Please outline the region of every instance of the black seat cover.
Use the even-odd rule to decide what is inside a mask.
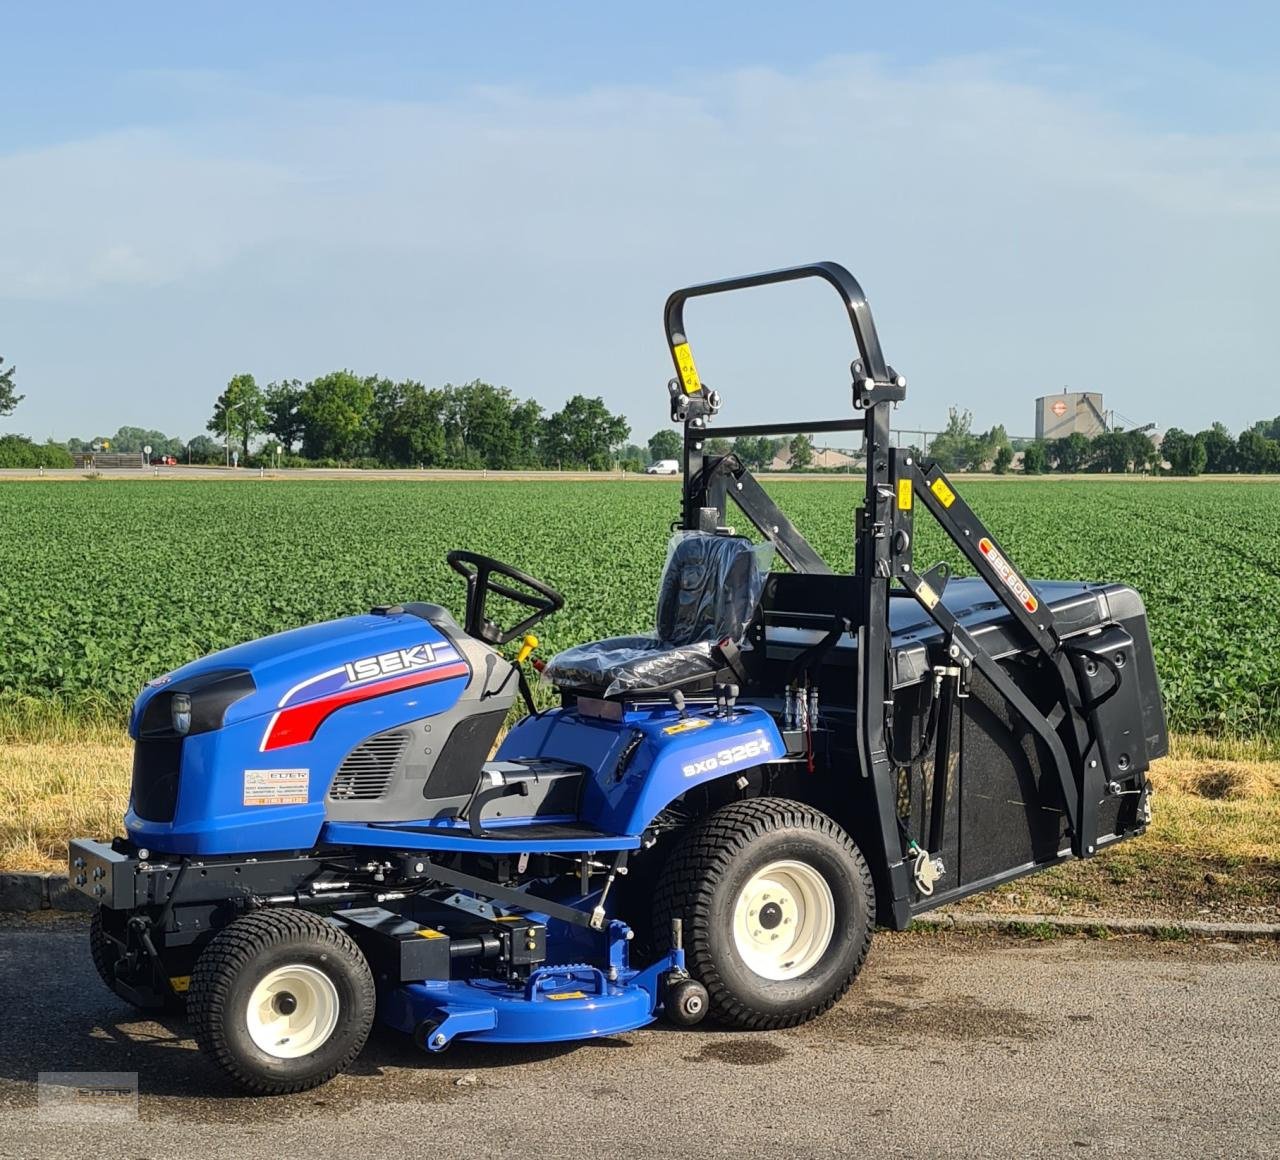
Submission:
[[[721,667],[714,654],[715,644],[724,638],[739,642],[754,612],[768,567],[761,564],[762,550],[744,538],[696,532],[678,532],[672,539],[658,594],[655,635],[612,638],[580,645],[557,654],[545,667],[544,676],[558,686],[595,691],[610,696],[622,692],[680,685],[713,674]]]

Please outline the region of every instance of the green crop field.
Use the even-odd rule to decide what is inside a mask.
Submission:
[[[49,704],[76,713],[122,712],[143,681],[204,652],[264,634],[398,600],[431,599],[461,611],[462,584],[443,562],[446,550],[462,546],[512,562],[557,586],[567,595],[567,609],[545,624],[543,654],[581,640],[651,627],[653,595],[678,497],[677,485],[630,482],[161,482],[128,483],[4,483],[0,494],[0,703]],[[1136,586],[1146,599],[1172,726],[1181,731],[1275,740],[1280,734],[1280,635],[1275,610],[1280,562],[1280,486],[1267,483],[1020,482],[963,484],[963,491],[1029,576],[1124,581]],[[851,568],[851,516],[856,483],[798,481],[772,485],[777,500],[836,567]],[[954,558],[937,527],[918,519],[917,564]]]

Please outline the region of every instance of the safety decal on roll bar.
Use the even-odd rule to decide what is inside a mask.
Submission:
[[[1038,600],[1027,584],[1015,571],[989,538],[983,536],[979,541],[978,547],[990,563],[1003,583],[1014,593],[1027,611],[1033,613],[1038,610]]]
[[[686,394],[692,395],[698,393],[702,387],[689,343],[685,342],[674,346],[673,350],[683,388]]]
[[[908,476],[899,479],[897,485],[897,509],[904,511],[911,510],[913,501],[912,479]]]
[[[949,508],[955,502],[956,494],[948,485],[945,480],[939,477],[933,480],[930,489],[944,507]]]

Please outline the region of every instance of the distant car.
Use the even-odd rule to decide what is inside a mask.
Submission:
[[[665,459],[654,462],[645,469],[645,473],[652,475],[679,475],[680,469],[678,461],[673,459]]]
[[[178,460],[175,456],[168,454],[151,456],[150,463],[154,466],[174,466],[178,464]]]

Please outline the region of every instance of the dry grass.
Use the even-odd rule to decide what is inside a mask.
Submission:
[[[1280,763],[1204,755],[1217,743],[1180,740],[1172,756],[1153,767],[1154,821],[1146,835],[1087,862],[1074,863],[1011,884],[961,904],[974,909],[1082,914],[1195,916],[1238,919],[1280,919]],[[17,736],[0,721],[0,869],[61,869],[68,837],[118,834],[128,793],[131,759],[130,744],[117,725],[104,720],[92,726],[45,720],[37,736]],[[1248,753],[1245,748],[1217,752]]]
[[[1186,918],[1232,921],[1280,921],[1280,763],[1204,756],[1205,752],[1249,753],[1247,748],[1209,741],[1179,739],[1172,755],[1153,766],[1153,823],[1143,837],[1108,850],[1090,861],[1069,863],[1051,871],[1014,882],[960,904],[964,909],[1029,913]]]
[[[122,818],[128,795],[132,754],[128,740],[117,733],[76,741],[50,739],[0,745],[0,869],[59,869],[65,864],[67,838],[78,836],[108,836],[121,832]]]

